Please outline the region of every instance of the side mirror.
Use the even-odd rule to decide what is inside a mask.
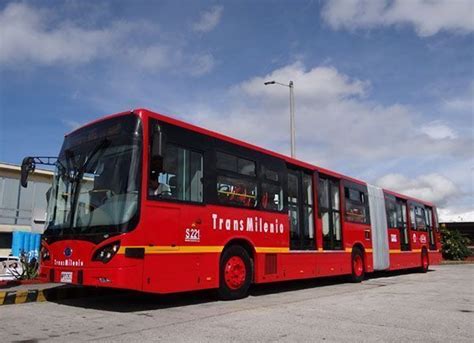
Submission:
[[[160,126],[158,125],[157,125],[153,127],[152,136],[151,156],[153,157],[162,156],[163,150],[162,152],[163,146],[163,136],[164,136]]]
[[[21,169],[21,177],[20,182],[22,187],[26,188],[28,183],[28,179],[29,173],[34,171],[35,169],[35,165],[34,158],[32,157],[25,157],[22,162]]]

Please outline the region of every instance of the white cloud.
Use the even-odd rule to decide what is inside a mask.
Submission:
[[[472,138],[456,137],[454,131],[447,126],[433,124],[425,129],[429,134],[418,129],[421,125],[422,119],[421,115],[409,107],[399,104],[384,106],[370,100],[370,82],[354,79],[329,66],[321,66],[308,69],[301,63],[294,63],[275,70],[264,76],[257,76],[232,87],[226,106],[221,109],[215,108],[213,112],[222,112],[211,117],[207,114],[208,124],[219,130],[283,152],[287,152],[288,132],[288,88],[277,85],[264,86],[264,81],[275,80],[286,84],[290,80],[295,82],[297,153],[299,157],[318,164],[322,161],[346,161],[353,166],[383,160],[390,161],[422,155],[426,157],[434,157],[448,154],[465,156],[470,153]],[[272,135],[262,135],[262,123],[266,124]],[[439,139],[441,134],[450,139]]]
[[[474,113],[474,94],[470,94],[472,95],[468,97],[459,97],[450,99],[445,101],[444,105],[446,109],[454,111],[469,111],[471,114]]]
[[[221,19],[223,11],[223,6],[214,6],[209,10],[201,13],[199,20],[193,25],[193,30],[197,32],[209,32],[213,30],[219,23]]]
[[[203,53],[203,54],[191,56],[190,59],[190,66],[189,71],[192,76],[200,76],[209,72],[213,69],[215,62],[213,55],[209,53]]]
[[[458,137],[455,131],[450,127],[446,124],[438,120],[429,123],[425,125],[420,128],[420,131],[428,136],[433,139],[454,139]]]
[[[241,82],[228,89],[219,89],[212,87],[201,93],[189,92],[184,102],[182,95],[176,95],[165,85],[156,82],[156,78],[146,79],[129,70],[130,74],[116,73],[104,79],[104,92],[100,94],[94,93],[94,102],[99,102],[104,112],[119,107],[132,108],[137,105],[151,108],[166,114],[181,114],[180,118],[194,123],[281,153],[289,154],[289,88],[276,85],[265,86],[264,82],[270,80],[286,83],[291,79],[295,84],[296,116],[296,152],[299,159],[372,182],[389,173],[405,173],[390,184],[390,178],[383,178],[386,187],[424,199],[434,201],[437,205],[454,210],[456,206],[465,204],[468,195],[473,193],[468,171],[472,164],[472,149],[474,138],[451,126],[451,121],[426,121],[425,117],[409,106],[401,104],[383,105],[372,100],[370,82],[351,77],[330,66],[306,67],[301,61],[278,68],[264,75],[257,75]],[[417,178],[413,176],[420,170],[428,174]]]
[[[358,0],[328,0],[322,10],[322,17],[333,29],[368,29],[380,26],[410,25],[414,27],[418,35],[422,37],[432,36],[441,31],[447,31],[455,33],[469,33],[474,31],[474,2],[469,0]]]
[[[382,177],[375,182],[378,186],[417,198],[432,202],[440,206],[446,205],[449,199],[460,194],[459,190],[453,181],[442,175],[435,173],[430,174],[421,175],[416,178],[409,178],[400,174],[389,174]]]
[[[117,63],[129,67],[134,67],[153,73],[167,71],[187,73],[193,76],[199,76],[211,71],[214,65],[213,56],[209,53],[189,52],[189,45],[180,41],[162,41],[158,24],[145,21],[138,22],[116,21],[100,26],[83,26],[73,21],[60,17],[59,11],[47,10],[33,7],[24,3],[9,3],[0,14],[0,66],[7,68],[21,68],[27,66],[31,67],[37,65],[81,65],[102,60],[110,64]]]
[[[250,96],[263,96],[267,97],[272,101],[282,98],[282,89],[276,85],[263,86],[265,81],[279,80],[283,83],[288,84],[290,80],[294,82],[299,101],[307,102],[309,101],[313,102],[348,98],[352,96],[363,96],[366,92],[370,84],[366,82],[358,80],[352,80],[347,76],[338,72],[334,67],[320,67],[307,70],[302,63],[298,62],[276,70],[269,74],[263,77],[256,77],[242,83],[238,87]]]
[[[172,62],[171,56],[173,52],[168,47],[160,45],[153,45],[146,47],[133,49],[129,55],[130,59],[135,59],[137,64],[144,69],[158,71],[169,66]]]
[[[48,28],[48,18],[50,14],[47,10],[34,9],[22,3],[9,3],[0,15],[0,64],[15,64],[25,62],[35,62],[43,64],[52,64],[60,62],[73,63],[83,63],[98,57],[105,48],[116,38],[116,34],[110,29],[98,30],[87,30],[66,22],[61,23],[54,28]]]
[[[264,85],[265,81],[273,80],[287,84],[291,79],[295,84],[296,116],[296,153],[298,158],[323,167],[338,170],[352,176],[375,180],[387,188],[433,202],[439,206],[453,210],[455,205],[466,201],[466,196],[472,192],[465,180],[467,176],[465,170],[470,164],[474,140],[472,136],[464,136],[444,121],[426,122],[425,117],[409,106],[400,104],[382,105],[371,99],[370,82],[352,78],[329,66],[306,68],[303,63],[293,63],[272,71],[265,75],[255,76],[216,94],[209,94],[207,99],[219,99],[215,101],[191,101],[187,104],[174,105],[176,113],[195,113],[194,117],[183,118],[195,123],[282,153],[289,153],[289,113],[288,88],[277,85]],[[414,170],[425,169],[427,174],[413,178]],[[393,174],[380,178],[391,171],[404,172],[406,176]]]
[[[450,112],[462,112],[470,114],[472,119],[474,116],[474,82],[471,82],[470,86],[466,90],[463,94],[458,94],[455,96],[444,100],[443,105],[444,109]]]
[[[445,209],[440,209],[438,210],[439,220],[441,222],[474,222],[474,210],[468,210],[466,209],[462,210],[451,209],[447,208]]]

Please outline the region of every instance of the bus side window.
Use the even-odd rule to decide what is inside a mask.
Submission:
[[[257,183],[249,180],[241,179],[233,177],[219,175],[217,178],[217,188],[218,198],[219,202],[224,203],[243,206],[248,207],[255,207],[257,202]]]
[[[282,211],[284,206],[283,203],[283,189],[281,185],[281,181],[278,172],[263,165],[262,166],[261,200],[261,205],[262,209],[266,210],[275,211]]]
[[[426,231],[425,214],[425,209],[421,207],[417,206],[415,208],[415,222],[417,230],[422,231]]]
[[[395,200],[391,198],[385,197],[385,202],[387,217],[387,224],[388,229],[394,228],[398,228],[397,217],[397,205]]]
[[[369,224],[370,220],[368,213],[368,200],[365,192],[349,187],[344,187],[345,199],[345,220],[351,222]]]
[[[281,186],[268,183],[262,181],[262,196],[261,200],[262,208],[268,210],[277,211],[281,211],[283,208],[283,190]]]
[[[219,203],[254,208],[257,206],[258,201],[256,164],[254,161],[236,156],[232,154],[216,151],[217,189],[217,199]]]
[[[151,163],[149,177],[149,183],[148,194],[150,198],[161,199],[166,199],[193,202],[203,202],[203,187],[202,183],[203,173],[203,157],[202,153],[194,151],[169,143],[167,143],[162,157],[153,157]]]

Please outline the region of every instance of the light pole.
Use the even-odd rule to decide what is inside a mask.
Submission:
[[[285,84],[274,81],[268,81],[263,83],[265,84],[263,85],[271,85],[275,84],[287,87],[289,87],[290,105],[290,127],[291,147],[291,157],[295,159],[295,115],[294,94],[294,85],[293,81],[289,81],[289,84]]]

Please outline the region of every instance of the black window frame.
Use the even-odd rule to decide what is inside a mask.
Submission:
[[[368,195],[367,186],[358,184],[357,183],[344,180],[343,183],[344,198],[343,212],[344,218],[344,222],[362,225],[371,225],[370,216],[370,209]],[[358,206],[361,206],[365,208],[365,216],[364,221],[355,221],[348,218],[347,209],[347,203],[348,201]],[[360,200],[350,199],[351,191],[354,192],[354,191],[358,192]]]
[[[317,195],[316,199],[317,203],[317,213],[318,217],[321,221],[321,230],[323,251],[339,251],[344,250],[345,236],[345,221],[343,217],[343,208],[341,192],[341,184],[344,185],[344,180],[325,174],[317,173],[316,181],[317,185]],[[322,180],[326,180],[328,183],[328,191],[327,206],[322,206],[321,200],[323,193],[321,190],[320,184]],[[340,238],[339,240],[335,239],[337,235],[335,230],[336,228],[334,220],[334,213],[339,214]],[[326,239],[323,231],[324,222],[323,217],[323,213],[328,213],[328,235],[329,239]],[[333,188],[338,190],[338,209],[336,209],[333,202],[332,191]]]
[[[159,125],[163,136],[163,146],[169,143],[184,149],[201,154],[203,161],[203,170],[202,183],[203,191],[202,202],[191,201],[168,198],[157,198],[148,194],[150,164],[147,171],[146,196],[147,200],[202,206],[210,204],[214,205],[277,213],[283,214],[288,212],[287,195],[287,184],[286,163],[283,159],[273,156],[230,142],[185,128],[151,116],[148,119],[148,165],[151,159],[151,149],[152,129],[155,123]],[[217,186],[217,180],[219,175],[232,178],[244,179],[256,183],[257,191],[256,207],[252,207],[224,202],[218,199]],[[255,163],[255,175],[251,176],[231,171],[217,167],[217,152],[243,159]],[[262,183],[267,183],[280,187],[282,191],[282,207],[279,211],[262,207]],[[278,181],[269,177],[265,177],[265,168],[274,172],[278,177]]]
[[[430,220],[430,223],[426,222],[426,227],[429,237],[429,244],[430,250],[435,250],[436,248],[436,241],[435,228],[434,217],[433,208],[430,206],[424,205],[425,211],[425,217]]]
[[[296,204],[298,219],[298,228],[297,226],[298,236],[296,239],[291,237],[291,221],[290,223],[289,238],[290,250],[313,251],[317,249],[317,229],[316,218],[317,214],[315,210],[316,208],[315,204],[317,200],[315,193],[315,182],[314,171],[292,165],[287,165],[287,175],[293,173],[297,179],[298,192],[297,197]],[[310,224],[310,218],[306,212],[309,207],[312,211],[313,238],[304,236],[305,231],[306,219]],[[306,201],[304,194],[306,190],[305,189],[303,180],[305,176],[309,177],[311,184],[311,198],[312,204]],[[290,210],[290,205],[288,200],[289,196],[289,177],[287,177],[287,187],[286,194],[283,195],[288,203],[287,212],[290,220],[289,212]],[[308,233],[309,231],[309,225],[308,227]]]
[[[426,221],[425,212],[424,214],[425,209],[425,205],[421,203],[414,201],[408,201],[409,213],[410,228],[412,231],[423,232],[428,232]],[[419,229],[417,225],[417,217],[423,219],[424,227],[423,229]],[[421,215],[417,214],[417,208],[421,209],[423,214]],[[412,217],[411,219],[412,213],[413,208],[414,222],[415,225],[412,225]]]
[[[288,204],[287,197],[288,191],[287,186],[288,184],[286,164],[283,160],[275,160],[263,159],[258,161],[259,167],[258,166],[259,176],[259,188],[260,186],[259,194],[260,200],[258,209],[266,212],[281,213],[288,213]],[[264,183],[275,186],[280,187],[282,194],[282,208],[279,210],[275,210],[263,207],[262,196],[263,198],[263,185]],[[278,178],[278,180],[271,179],[266,176],[266,171],[269,170],[276,174]]]
[[[398,209],[399,203],[398,205],[397,200],[395,196],[384,194],[385,204],[386,213],[387,219],[387,229],[395,229],[399,228],[398,223],[399,223],[398,216],[399,216]],[[394,206],[395,218],[395,226],[391,226],[390,223],[390,217],[391,219],[389,204]]]
[[[216,204],[218,205],[235,207],[249,209],[259,209],[261,200],[260,197],[261,188],[259,184],[258,169],[258,164],[256,160],[236,153],[227,151],[223,149],[214,149],[214,159],[215,181],[215,194]],[[220,200],[217,188],[217,185],[219,176],[250,181],[255,183],[256,197],[255,202],[255,206],[247,206],[243,204],[231,203],[227,203]],[[217,165],[218,154],[223,154],[234,157],[253,162],[255,167],[255,176],[251,176],[226,169],[218,168]]]
[[[424,205],[418,204],[416,204],[415,207],[415,222],[417,229],[417,231],[423,232],[427,232],[428,230],[426,220],[426,216],[425,209]],[[423,228],[418,228],[417,218],[421,218],[423,222]],[[419,209],[421,214],[419,214],[417,213],[417,209]]]
[[[244,157],[225,151],[220,150],[216,150],[215,153],[215,160],[216,162],[215,167],[217,172],[218,170],[221,174],[223,171],[230,172],[236,174],[240,176],[247,176],[252,178],[256,178],[257,176],[257,162],[251,159]],[[219,166],[219,155],[230,157],[235,159],[236,166],[235,170],[223,168]],[[254,168],[253,169],[253,174],[248,174],[239,172],[239,160],[252,163]]]
[[[202,194],[201,195],[201,201],[187,200],[183,200],[175,198],[160,197],[156,196],[150,195],[147,188],[147,200],[162,200],[174,202],[193,204],[204,204],[204,181],[203,183],[205,166],[204,159],[204,152],[195,148],[168,140],[167,142],[166,140],[165,151],[169,144],[179,149],[188,150],[186,151],[199,154],[201,157],[202,168],[201,173],[202,174],[201,181]]]
[[[146,178],[146,199],[155,202],[162,202],[184,204],[200,206],[206,206],[208,199],[207,181],[209,178],[209,169],[208,171],[209,161],[208,152],[211,145],[209,137],[182,127],[164,122],[158,119],[149,116],[148,121],[148,168]],[[152,156],[151,152],[151,148],[153,133],[153,122],[159,124],[163,134],[163,150],[166,149],[167,144],[171,144],[177,147],[201,154],[202,158],[202,167],[203,167],[201,180],[202,186],[202,201],[183,200],[172,198],[162,198],[155,196],[151,196],[148,191],[148,187],[150,178],[150,164]],[[189,143],[187,144],[182,144],[183,140]],[[188,142],[195,142],[192,145]]]

